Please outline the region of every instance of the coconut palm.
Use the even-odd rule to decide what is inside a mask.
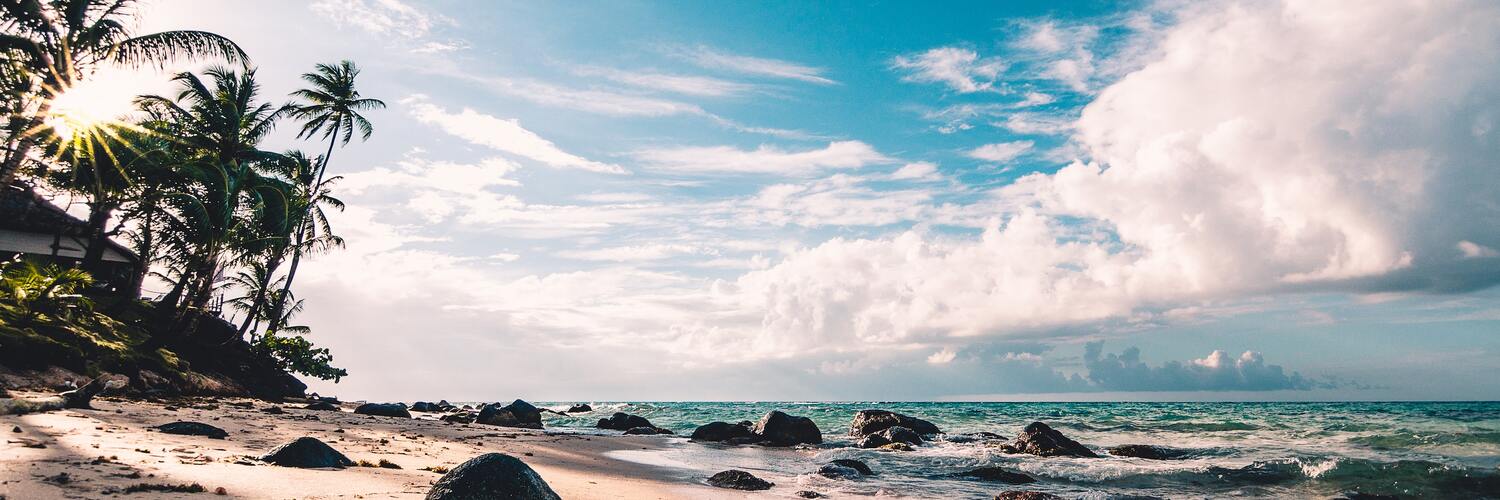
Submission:
[[[161,65],[180,58],[218,57],[231,62],[247,62],[244,52],[231,40],[209,32],[185,30],[134,35],[127,24],[136,0],[0,0],[0,71],[0,83],[4,84],[4,101],[14,113],[6,128],[6,155],[0,163],[0,183],[10,182],[30,151],[38,142],[50,114],[52,100],[91,74],[98,67],[108,64],[135,66],[154,64]]]

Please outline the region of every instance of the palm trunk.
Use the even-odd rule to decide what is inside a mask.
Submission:
[[[89,204],[90,211],[88,222],[90,230],[89,238],[82,265],[83,269],[97,277],[101,275],[100,268],[107,243],[106,229],[114,208],[112,202],[95,202]]]
[[[318,195],[332,152],[339,136],[335,133],[331,135],[330,142],[326,152],[319,164],[316,179],[309,187],[309,198],[307,207],[298,228],[296,245],[293,249],[293,256],[281,294],[276,299],[276,306],[273,310],[268,330],[274,331],[283,326],[282,321],[286,298],[290,295],[290,290],[300,263],[306,236],[311,223],[310,219],[317,202]]]

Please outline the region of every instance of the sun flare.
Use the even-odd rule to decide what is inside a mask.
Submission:
[[[131,111],[131,95],[128,89],[123,89],[102,79],[95,79],[79,83],[65,90],[52,101],[46,125],[64,139],[73,139],[75,135],[82,131],[97,128],[104,124],[114,122]]]

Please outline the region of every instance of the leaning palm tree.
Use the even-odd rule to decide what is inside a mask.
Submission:
[[[0,73],[4,102],[11,115],[6,127],[5,156],[0,162],[0,183],[10,183],[30,152],[44,134],[54,99],[103,65],[114,64],[137,66],[150,64],[163,65],[179,58],[217,57],[232,62],[246,62],[248,58],[235,43],[224,37],[210,32],[185,30],[136,35],[127,26],[135,0],[0,0]]]
[[[373,133],[373,125],[360,113],[385,108],[385,103],[379,99],[363,98],[355,86],[355,79],[360,71],[352,61],[344,60],[337,65],[318,64],[315,71],[303,74],[302,78],[313,86],[293,92],[291,96],[305,100],[305,104],[290,106],[288,115],[304,122],[298,138],[310,138],[320,135],[329,142],[327,150],[318,163],[317,173],[308,185],[310,192],[317,192],[312,186],[321,186],[334,148],[338,143],[348,144],[357,130],[362,140],[367,140]],[[295,234],[296,242],[282,293],[274,304],[271,316],[279,319],[297,271],[310,232],[314,229],[312,217],[304,217],[304,223]],[[281,326],[280,320],[273,320],[272,329]],[[317,204],[310,204],[307,210],[312,210]]]

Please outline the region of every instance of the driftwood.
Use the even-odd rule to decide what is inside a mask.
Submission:
[[[99,377],[76,389],[60,393],[54,396],[35,398],[14,398],[0,399],[0,415],[16,415],[52,411],[62,409],[86,409],[91,408],[90,403],[93,398],[108,389],[117,386],[110,381],[106,381],[104,377]]]

